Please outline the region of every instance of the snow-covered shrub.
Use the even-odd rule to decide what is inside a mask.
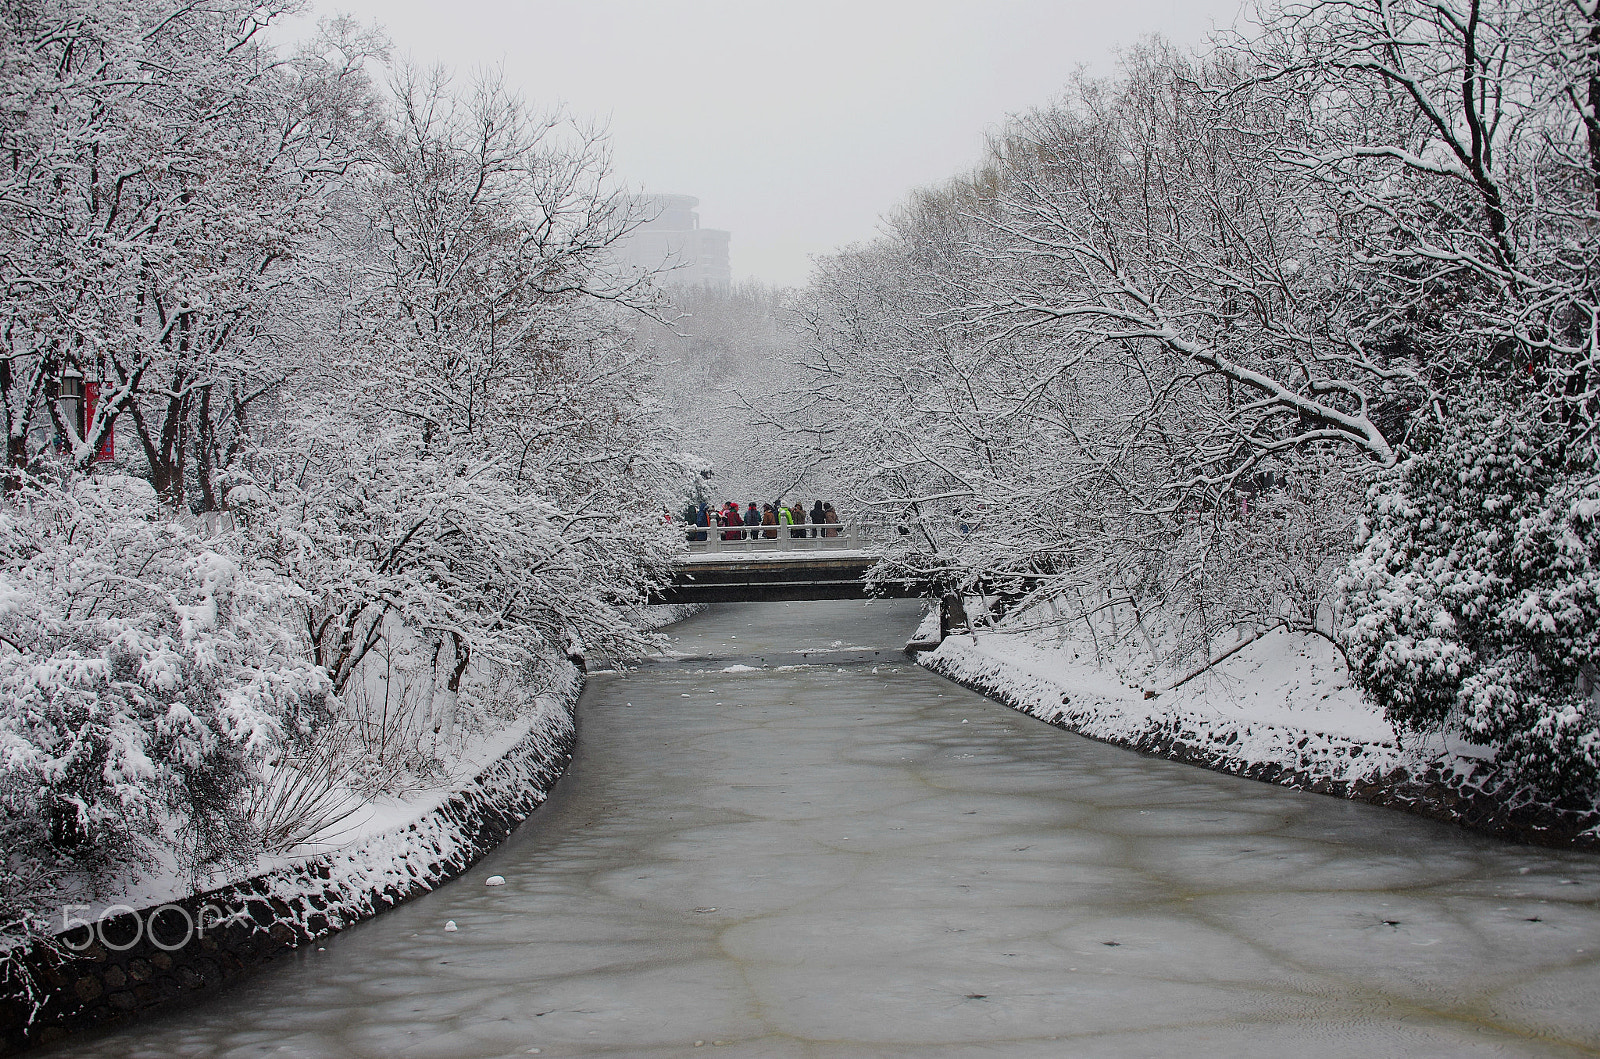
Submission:
[[[394,794],[439,785],[446,777],[446,765],[439,753],[439,738],[432,732],[431,717],[435,683],[427,651],[396,621],[389,622],[389,633],[370,651],[358,677],[347,684],[340,697],[354,739],[353,783],[364,794]]]
[[[348,723],[326,724],[316,738],[294,755],[283,755],[266,765],[262,781],[253,789],[246,815],[263,853],[285,853],[311,841],[336,840],[343,824],[359,811],[364,803],[354,788],[358,780],[360,755],[353,752],[354,727]]]
[[[263,761],[328,711],[329,681],[300,648],[287,622],[296,593],[288,583],[241,558],[222,541],[208,541],[162,516],[153,489],[142,480],[109,475],[97,480],[72,478],[63,486],[31,477],[0,503],[0,776],[8,871],[0,875],[0,916],[24,916],[30,891],[50,873],[73,872],[91,888],[109,869],[151,861],[164,848],[191,872],[255,855],[241,800]]]
[[[1397,727],[1414,731],[1450,729],[1496,749],[1499,760],[1530,783],[1555,796],[1593,793],[1600,778],[1600,709],[1594,697],[1600,632],[1600,477],[1563,460],[1565,426],[1482,404],[1464,409],[1420,438],[1414,452],[1372,490],[1368,534],[1346,580],[1353,622],[1344,639],[1357,682]]]

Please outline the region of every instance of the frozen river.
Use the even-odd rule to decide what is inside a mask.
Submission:
[[[625,675],[597,674],[581,701],[579,756],[553,798],[512,839],[456,883],[290,958],[203,1006],[72,1047],[72,1056],[324,1056],[419,1059],[507,1056],[1439,1056],[1600,1054],[1600,858],[1506,845],[1415,818],[1140,757],[1035,723],[905,663],[898,651],[918,617],[913,603],[725,605],[673,628],[675,658]]]

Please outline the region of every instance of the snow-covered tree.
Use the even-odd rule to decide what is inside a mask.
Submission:
[[[641,318],[635,342],[654,352],[666,400],[668,418],[687,447],[708,462],[713,478],[688,480],[679,507],[689,500],[711,499],[708,488],[721,500],[737,497],[773,500],[792,498],[801,488],[813,494],[831,484],[818,476],[818,447],[803,438],[810,421],[796,416],[782,395],[796,387],[803,377],[801,346],[790,311],[792,292],[751,282],[728,289],[673,285],[667,272],[664,293],[669,302],[652,317]]]
[[[1215,637],[1237,624],[1284,624],[1329,634],[1327,599],[1308,603],[1303,591],[1314,582],[1326,596],[1349,545],[1336,534],[1296,534],[1293,541],[1332,550],[1313,555],[1262,524],[1263,512],[1303,521],[1307,503],[1325,513],[1337,508],[1309,494],[1340,476],[1341,461],[1319,454],[1329,439],[1304,439],[1305,473],[1280,411],[1242,412],[1226,386],[1144,332],[1127,332],[1126,307],[1095,287],[1093,269],[1073,267],[1064,234],[1046,252],[1042,227],[1021,228],[1050,207],[1097,239],[1120,240],[1112,225],[1096,227],[1069,208],[1072,196],[1101,195],[1113,201],[1137,188],[1116,165],[1103,184],[1040,176],[1046,127],[1057,155],[1094,147],[1076,140],[1070,117],[1059,112],[1030,118],[1036,139],[1011,138],[985,171],[915,199],[889,223],[889,238],[826,261],[815,276],[805,312],[819,370],[812,393],[828,422],[836,459],[865,499],[911,530],[892,541],[884,575],[906,573],[995,593],[1022,576],[1040,585],[1039,594],[1070,603],[1063,613],[1072,620],[1122,606],[1136,615],[1125,627],[1148,639],[1165,634],[1159,661],[1170,666],[1208,652]],[[1169,277],[1163,289],[1197,328],[1209,297]],[[1042,198],[1046,187],[1069,201],[1049,207]],[[1241,425],[1254,415],[1256,441]]]
[[[1233,624],[1281,623],[1341,640],[1364,686],[1402,728],[1452,728],[1495,746],[1522,777],[1551,793],[1594,790],[1589,496],[1597,479],[1594,369],[1600,173],[1599,23],[1593,5],[1522,0],[1332,0],[1265,10],[1257,31],[1193,60],[1155,43],[1130,54],[1118,79],[1074,82],[1059,102],[1014,119],[977,175],[920,198],[890,224],[886,238],[823,262],[805,308],[819,372],[809,399],[830,411],[832,454],[863,496],[916,526],[892,551],[892,564],[970,586],[1025,571],[1047,576],[1045,591],[1076,602],[1078,616],[1125,601],[1140,627],[1162,623],[1175,651],[1205,655],[1214,634]],[[1368,532],[1340,599],[1336,573],[1348,558],[1355,501],[1372,482]]]
[[[1254,48],[1274,87],[1314,102],[1320,135],[1282,158],[1316,179],[1344,222],[1334,248],[1354,263],[1371,295],[1358,317],[1362,333],[1424,367],[1434,399],[1372,495],[1369,535],[1349,576],[1354,623],[1347,638],[1357,677],[1396,724],[1411,730],[1453,730],[1498,749],[1502,760],[1535,786],[1556,794],[1595,794],[1600,723],[1594,710],[1594,559],[1597,538],[1590,508],[1600,473],[1595,442],[1595,323],[1600,306],[1594,281],[1600,221],[1600,91],[1595,74],[1600,27],[1593,4],[1466,0],[1459,3],[1344,3],[1288,8]]]
[[[317,225],[327,191],[349,167],[366,129],[371,101],[360,66],[366,44],[346,35],[344,44],[282,62],[260,40],[262,29],[284,8],[223,0],[189,3],[47,1],[6,6],[0,32],[0,140],[7,162],[0,177],[0,279],[6,293],[0,313],[0,394],[4,399],[10,468],[30,467],[58,436],[73,463],[87,468],[120,416],[130,415],[148,472],[161,494],[176,502],[184,493],[185,459],[193,449],[206,502],[219,452],[216,424],[242,418],[253,395],[283,377],[286,352],[266,307],[277,291],[296,280],[298,256]],[[62,380],[71,373],[99,386],[99,401],[80,434],[78,417],[59,400]]]
[[[340,692],[360,686],[370,651],[392,657],[397,644],[418,663],[405,678],[425,686],[433,728],[448,734],[473,672],[510,671],[547,655],[588,651],[630,656],[648,643],[625,618],[662,571],[675,543],[660,515],[681,474],[662,420],[649,358],[637,350],[623,321],[652,289],[637,277],[620,280],[607,270],[608,249],[630,224],[625,198],[609,186],[603,140],[555,115],[536,117],[492,80],[455,94],[442,74],[401,73],[390,123],[337,234],[345,305],[335,322],[339,354],[296,382],[283,424],[243,464],[232,491],[252,545],[306,591],[306,641]]]
[[[489,81],[458,97],[439,79],[400,74],[392,107],[370,89],[365,70],[382,45],[343,21],[288,58],[261,41],[261,28],[280,11],[222,0],[156,5],[50,0],[5,8],[0,26],[0,284],[0,378],[9,442],[0,518],[0,778],[8,856],[0,876],[0,910],[26,921],[48,894],[103,887],[172,850],[194,875],[294,842],[298,825],[269,804],[298,766],[382,788],[389,762],[368,769],[363,696],[399,670],[437,737],[427,753],[447,757],[459,748],[458,731],[510,720],[521,692],[588,649],[628,656],[651,643],[626,620],[680,542],[660,522],[685,470],[663,425],[651,360],[632,342],[631,314],[650,307],[650,277],[611,275],[606,250],[631,221],[607,177],[604,138],[555,117],[537,118]],[[60,387],[74,372],[104,385],[82,433]],[[109,468],[93,457],[118,417],[141,451]]]

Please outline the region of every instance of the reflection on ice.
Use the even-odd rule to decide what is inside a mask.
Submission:
[[[1147,759],[1038,725],[893,659],[917,615],[905,604],[727,607],[674,628],[677,661],[595,678],[582,703],[579,758],[554,799],[505,846],[459,882],[288,960],[203,1008],[71,1047],[72,1055],[462,1057],[521,1055],[1012,1056],[1199,1054],[1262,1056],[1589,1054],[1600,1047],[1600,866],[1592,857],[1508,846],[1413,818]],[[858,654],[851,664],[778,669],[762,661],[833,649],[837,641]]]

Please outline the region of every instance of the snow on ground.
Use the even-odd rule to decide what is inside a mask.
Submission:
[[[632,619],[635,626],[645,631],[655,631],[705,610],[708,605],[703,603],[689,603],[685,604],[653,604],[639,608]]]
[[[1600,807],[1550,804],[1495,765],[1488,750],[1445,737],[1401,739],[1352,685],[1347,668],[1332,645],[1318,637],[1279,631],[1265,634],[1186,682],[1154,670],[1147,652],[1129,646],[1130,635],[1115,649],[1101,636],[1098,656],[1092,641],[1062,638],[1059,627],[1016,628],[954,633],[918,660],[926,667],[1030,715],[1088,737],[1183,762],[1287,786],[1390,806],[1522,842],[1600,850]]]
[[[1397,770],[1439,765],[1442,746],[1401,746],[1392,729],[1351,685],[1347,669],[1329,643],[1314,637],[1286,632],[1269,633],[1181,687],[1148,696],[1137,665],[1097,665],[1092,647],[1075,640],[1054,641],[1048,631],[988,631],[952,634],[936,650],[920,658],[924,665],[1041,719],[1094,738],[1254,776],[1273,765],[1272,777],[1296,777],[1293,784],[1309,786],[1321,779],[1341,784],[1368,782]],[[1451,746],[1449,754],[1463,770],[1475,763],[1472,748]]]
[[[1036,637],[1015,633],[980,634],[979,650],[992,657],[1007,660],[1063,687],[1118,702],[1131,717],[1185,714],[1222,721],[1273,725],[1366,742],[1395,744],[1395,731],[1350,682],[1349,671],[1333,646],[1323,638],[1276,629],[1179,688],[1145,699],[1146,685],[1125,680],[1115,672],[1096,665],[1091,651],[1075,640],[1058,644],[1029,642]],[[953,638],[971,642],[970,635]]]

